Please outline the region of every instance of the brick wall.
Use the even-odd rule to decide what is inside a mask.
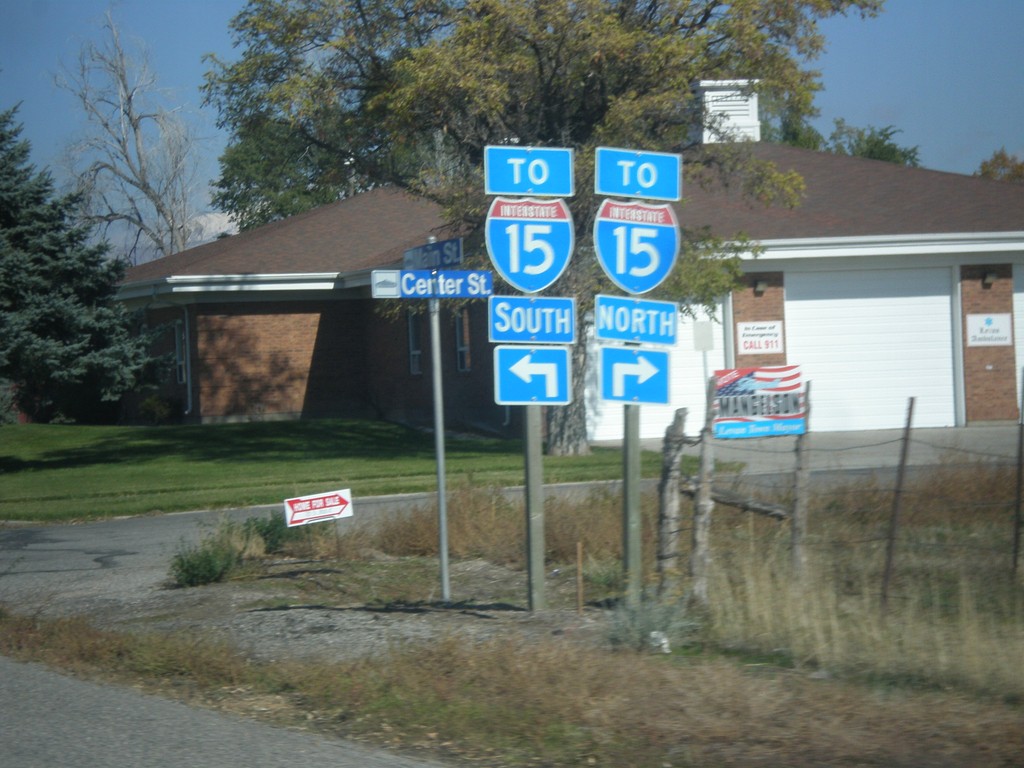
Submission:
[[[964,369],[966,412],[967,421],[1017,420],[1018,414],[1016,389],[1015,350],[1013,345],[999,346],[969,346],[967,315],[1008,314],[1012,319],[1013,303],[1012,264],[982,266],[963,266],[960,271],[961,283],[962,322],[964,333]],[[986,274],[995,278],[990,282],[986,280]]]
[[[784,321],[784,281],[782,272],[763,272],[746,274],[743,287],[734,290],[732,297],[733,319],[734,325],[731,331],[737,344],[739,343],[736,331],[736,324],[761,321]],[[786,364],[786,352],[746,353],[737,346],[736,351],[736,368],[782,365]],[[759,284],[763,286],[763,290],[758,290]]]
[[[198,385],[196,412],[206,421],[271,418],[368,417],[429,426],[433,423],[432,369],[429,317],[425,311],[414,316],[422,342],[421,373],[410,371],[407,308],[403,307],[392,316],[383,316],[372,299],[311,302],[232,303],[199,305],[194,325],[197,351],[194,357],[194,375]],[[446,427],[481,427],[500,431],[505,418],[504,409],[494,404],[491,350],[487,341],[486,304],[479,302],[470,304],[471,364],[468,371],[456,370],[455,327],[450,310],[443,308],[440,320]]]
[[[199,306],[195,323],[197,348],[194,360],[194,375],[198,383],[198,408],[201,419],[242,418],[261,418],[271,416],[298,416],[302,413],[321,313],[319,309],[305,305],[222,304]]]

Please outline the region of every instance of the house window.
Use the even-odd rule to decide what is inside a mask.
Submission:
[[[420,317],[410,312],[407,315],[408,339],[409,363],[409,370],[412,375],[422,375],[422,347],[421,328]]]
[[[455,317],[455,332],[456,352],[457,370],[461,372],[467,372],[471,370],[470,331],[469,312],[468,308],[464,308],[457,313]]]
[[[185,323],[181,320],[175,321],[175,330],[174,334],[175,344],[175,366],[176,380],[178,384],[184,384],[187,380],[187,364],[186,360],[187,340],[185,337]]]

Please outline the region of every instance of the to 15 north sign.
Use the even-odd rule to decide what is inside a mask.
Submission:
[[[595,153],[595,193],[599,195],[677,201],[681,199],[682,160],[680,155],[674,154],[614,148],[598,147]]]

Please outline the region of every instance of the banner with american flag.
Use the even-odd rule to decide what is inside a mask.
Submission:
[[[741,438],[766,437],[803,434],[806,430],[805,392],[800,367],[795,365],[715,370],[716,384],[714,403],[714,437],[719,438]]]

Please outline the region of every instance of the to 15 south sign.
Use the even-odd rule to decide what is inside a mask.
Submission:
[[[667,204],[652,204],[604,200],[599,208],[594,226],[594,240],[597,257],[604,270],[611,280],[629,294],[642,294],[654,289],[669,275],[675,263],[679,248],[678,222],[671,206]]]
[[[571,257],[574,245],[574,228],[571,213],[563,200],[513,199],[496,197],[490,206],[485,225],[485,243],[492,262],[496,269],[509,284],[526,293],[536,293],[550,286],[564,271]]]

